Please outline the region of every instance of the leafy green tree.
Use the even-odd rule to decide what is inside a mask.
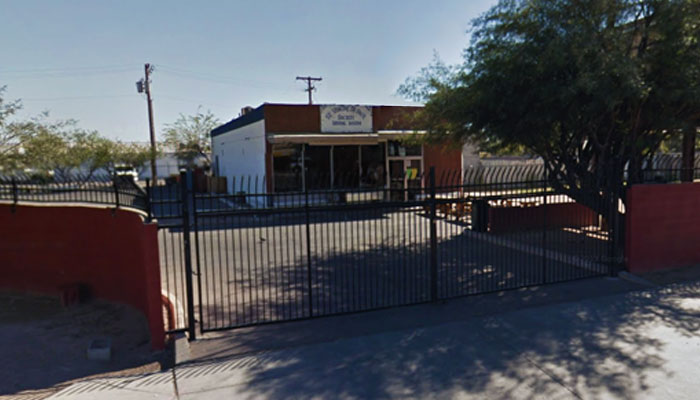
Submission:
[[[210,161],[211,145],[209,133],[220,124],[219,120],[209,111],[205,112],[198,110],[196,114],[188,116],[181,114],[175,122],[166,125],[163,133],[165,145],[174,150],[178,159],[189,166],[193,166],[197,158],[203,157],[208,165]]]
[[[124,165],[143,170],[151,156],[150,147],[137,144],[114,141],[104,137],[95,131],[89,131],[79,128],[75,120],[48,121],[48,112],[27,120],[9,120],[21,106],[20,101],[4,102],[2,95],[6,88],[0,86],[0,172],[11,173],[30,170],[32,174],[47,178],[52,174],[60,176],[78,176],[89,180],[100,168],[114,174],[116,165]]]
[[[3,94],[6,89],[5,85],[0,88],[0,172],[5,171],[10,171],[16,169],[18,162],[17,158],[19,146],[25,136],[21,130],[14,124],[9,119],[21,108],[21,104],[19,100],[7,102],[4,98]]]
[[[114,142],[112,145],[109,161],[106,166],[107,170],[111,173],[114,173],[117,166],[129,166],[135,168],[140,172],[149,167],[152,153],[150,146],[136,143],[132,143]],[[155,156],[156,158],[160,156],[160,151],[156,151]]]
[[[81,175],[88,180],[99,168],[105,168],[111,161],[114,151],[114,142],[101,136],[96,131],[86,131],[77,127],[77,123],[72,120],[53,122],[46,122],[45,116],[26,121],[14,123],[15,128],[23,132],[23,137],[20,143],[20,149],[16,164],[19,168],[32,170],[34,174],[45,175],[52,173],[62,176]]]
[[[662,142],[700,124],[700,3],[696,0],[503,0],[473,22],[472,37],[462,66],[447,67],[438,62],[424,68],[418,76],[407,80],[399,92],[426,103],[422,117],[432,137],[475,141],[488,150],[519,145],[544,159],[551,185],[610,218],[618,209],[610,206],[625,196],[617,190],[626,175],[632,183],[640,179],[642,162],[652,156]]]
[[[116,146],[116,142],[101,136],[95,131],[88,132],[86,131],[78,130],[73,132],[69,136],[68,163],[70,167],[79,168],[81,172],[85,174],[86,179],[91,178],[95,172],[102,168],[106,168],[111,165]]]
[[[70,158],[70,152],[69,133],[64,131],[65,126],[75,123],[71,121],[52,123],[45,122],[42,117],[26,121],[14,123],[14,128],[22,132],[23,137],[20,146],[17,166],[23,169],[27,169],[38,175],[47,175],[54,172],[65,175],[72,168],[77,167]]]

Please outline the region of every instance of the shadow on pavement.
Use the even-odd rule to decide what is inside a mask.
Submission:
[[[461,299],[438,305],[425,305],[293,323],[241,329],[193,343],[193,355],[201,360],[254,353],[257,364],[246,366],[246,378],[238,390],[252,397],[286,398],[339,397],[353,398],[442,397],[453,395],[458,391],[499,397],[552,398],[577,396],[580,392],[597,397],[606,394],[630,399],[659,383],[649,376],[671,377],[673,372],[665,370],[664,342],[659,338],[667,328],[684,338],[700,333],[700,307],[693,303],[700,292],[700,282],[630,293],[624,296],[608,296],[638,288],[610,277]],[[532,306],[550,304],[547,308]],[[243,357],[239,362],[252,359]]]

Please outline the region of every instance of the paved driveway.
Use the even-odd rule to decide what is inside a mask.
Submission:
[[[553,399],[695,399],[700,386],[697,377],[697,366],[700,362],[700,282],[609,295],[583,300],[516,309],[504,313],[433,323],[391,327],[392,321],[435,321],[445,311],[454,318],[453,304],[478,306],[479,297],[458,300],[444,305],[428,305],[363,314],[365,334],[358,327],[352,335],[322,342],[293,344],[277,350],[259,351],[272,343],[270,333],[261,326],[241,336],[218,339],[233,346],[247,340],[249,345],[259,349],[254,354],[184,365],[164,373],[119,380],[99,380],[75,385],[52,398],[59,399],[116,399],[169,398],[196,399],[239,398],[245,399],[314,398],[362,399],[366,398]],[[344,316],[322,320],[288,324],[287,334],[302,336],[305,330],[313,336],[315,331],[363,323],[359,316]],[[612,281],[605,278],[596,281],[587,290],[599,290]],[[539,293],[534,288],[520,293],[521,299]],[[576,287],[565,284],[556,286],[574,292]],[[492,295],[491,300],[498,301],[499,296]]]

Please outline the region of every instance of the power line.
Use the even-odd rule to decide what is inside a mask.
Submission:
[[[195,80],[206,81],[231,85],[242,86],[257,88],[273,88],[279,91],[296,92],[296,90],[289,88],[290,89],[280,88],[280,84],[273,82],[266,82],[247,79],[243,79],[227,76],[217,75],[197,72],[180,68],[159,65],[158,64],[159,70],[163,73],[182,77]]]
[[[207,100],[190,99],[182,97],[160,94],[154,98],[154,101],[157,101],[161,99],[195,104],[202,105],[218,106],[223,107],[230,108],[232,104],[213,103]]]
[[[129,68],[133,68],[136,66],[133,64],[121,64],[117,65],[97,66],[64,67],[57,67],[35,68],[24,68],[20,69],[16,68],[0,68],[0,72],[45,72],[76,71],[94,70],[101,69]]]
[[[57,101],[76,100],[99,99],[119,98],[134,97],[134,95],[90,95],[86,96],[72,96],[56,97],[34,98],[23,98],[19,99],[23,102],[42,101]]]
[[[107,68],[66,69],[64,70],[58,69],[37,70],[33,71],[29,70],[21,71],[0,71],[0,75],[6,78],[17,79],[55,78],[74,77],[81,77],[114,74],[133,71],[135,68],[133,67]]]

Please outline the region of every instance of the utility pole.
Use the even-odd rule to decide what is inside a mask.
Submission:
[[[151,152],[151,179],[154,185],[157,185],[156,158],[156,146],[154,126],[152,103],[150,89],[150,75],[153,71],[153,66],[148,63],[144,65],[145,78],[140,80],[136,83],[138,92],[141,93],[145,92],[147,99],[149,121]]]
[[[320,77],[310,77],[312,76],[300,77],[299,76],[295,79],[305,81],[307,82],[307,89],[304,90],[308,92],[309,100],[309,105],[313,104],[312,103],[312,91],[316,89],[315,86],[312,85],[312,81],[320,81],[323,79]]]

